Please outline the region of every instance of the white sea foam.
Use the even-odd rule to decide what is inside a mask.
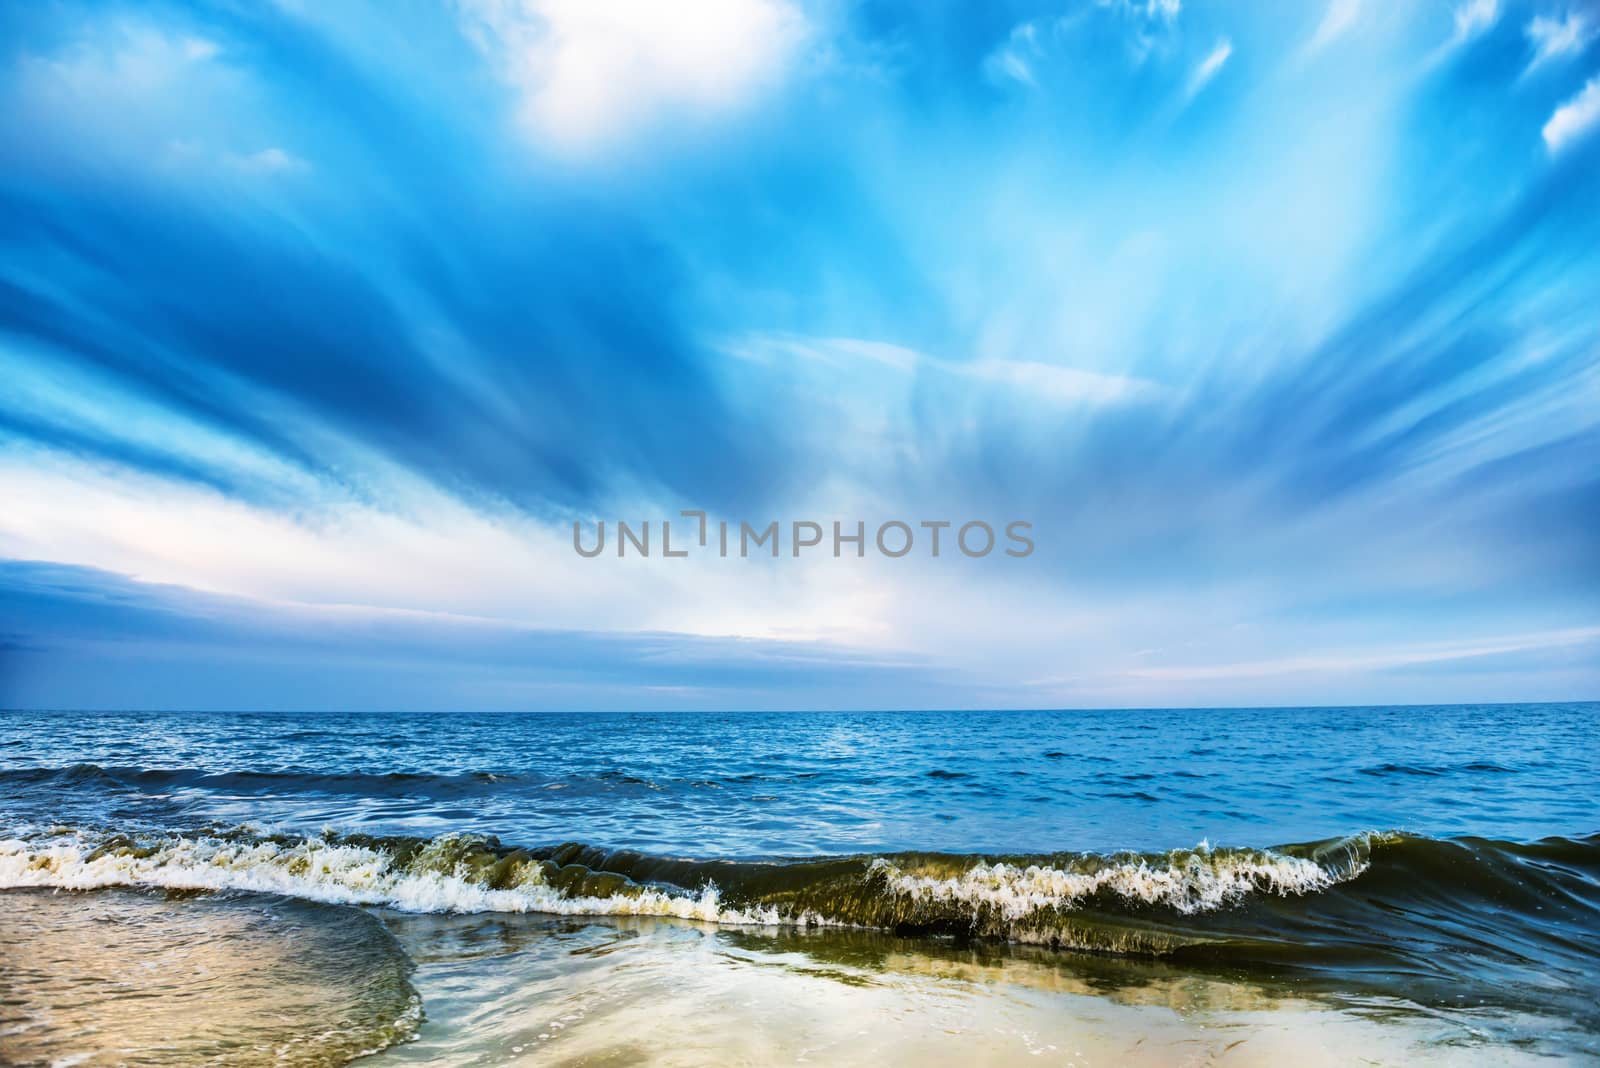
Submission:
[[[499,889],[483,885],[460,870],[424,870],[396,867],[390,855],[372,848],[313,839],[287,844],[202,838],[172,838],[149,852],[107,851],[99,854],[80,840],[38,844],[15,840],[0,842],[0,888],[41,887],[75,890],[128,886],[191,890],[232,890],[279,894],[334,904],[385,906],[409,912],[528,912],[575,915],[654,915],[733,924],[766,925],[781,922],[774,910],[742,910],[723,907],[717,887],[708,885],[697,892],[671,893],[651,888],[605,897],[570,895],[539,880],[538,869],[530,865],[521,884]]]
[[[384,906],[410,912],[496,912],[670,917],[738,925],[821,924],[850,923],[852,917],[798,913],[772,906],[724,904],[722,889],[709,882],[695,890],[631,885],[618,892],[598,895],[548,883],[539,863],[523,863],[493,886],[459,857],[462,839],[443,838],[423,846],[401,863],[382,848],[330,838],[272,839],[232,836],[163,837],[137,847],[123,839],[109,848],[76,833],[43,840],[0,841],[0,887],[45,887],[78,890],[127,885],[187,890],[232,890],[279,894],[335,904]],[[883,894],[933,916],[971,913],[974,919],[1011,924],[1050,912],[1070,911],[1096,895],[1112,895],[1129,903],[1165,906],[1187,914],[1212,910],[1252,893],[1299,895],[1321,891],[1360,875],[1369,866],[1365,837],[1333,848],[1332,864],[1275,852],[1197,849],[1155,857],[1082,857],[1065,859],[1056,866],[981,862],[960,872],[931,874],[902,868],[893,859],[879,858],[863,864],[863,875],[880,883]]]
[[[892,890],[916,901],[972,907],[1015,922],[1046,909],[1071,909],[1093,894],[1109,893],[1129,902],[1165,906],[1187,914],[1212,910],[1254,892],[1295,895],[1321,891],[1362,873],[1368,865],[1363,856],[1339,871],[1329,870],[1309,859],[1266,852],[1216,852],[1203,849],[1167,857],[1165,863],[1135,858],[1087,866],[1083,871],[1049,866],[981,863],[957,875],[933,877],[904,872],[884,858],[873,862]]]

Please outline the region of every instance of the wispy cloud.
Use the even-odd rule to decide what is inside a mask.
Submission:
[[[1453,16],[1454,29],[1452,43],[1460,44],[1477,36],[1493,26],[1498,19],[1500,13],[1498,0],[1466,0],[1454,9]]]
[[[1191,75],[1187,86],[1186,95],[1191,99],[1199,93],[1222,69],[1232,54],[1232,44],[1228,38],[1222,38],[1211,51],[1195,68]]]
[[[1101,7],[1111,7],[1127,14],[1151,20],[1170,22],[1176,19],[1180,13],[1182,6],[1181,0],[1095,0]]]
[[[992,79],[998,82],[1009,80],[1029,86],[1036,86],[1037,82],[1031,65],[1040,55],[1037,26],[1031,22],[1025,22],[1013,28],[1005,45],[995,50],[985,61],[985,70]]]
[[[1527,25],[1526,34],[1534,52],[1526,69],[1530,72],[1552,61],[1569,58],[1582,52],[1600,31],[1600,23],[1581,9],[1571,9],[1560,15],[1536,15]]]
[[[277,146],[271,146],[252,153],[228,156],[228,163],[242,171],[263,174],[302,172],[310,168],[307,162]]]
[[[937,665],[948,702],[1165,702],[1395,698],[1392,653],[1593,626],[1600,443],[1600,228],[1587,161],[1600,91],[1580,79],[1513,91],[1529,57],[1507,15],[1461,4],[1472,59],[1421,76],[1454,10],[1336,3],[1284,17],[1246,6],[1226,15],[1150,0],[949,9],[725,1],[694,13],[560,2],[394,5],[155,6],[108,19],[91,0],[63,0],[6,14],[15,62],[0,73],[0,556],[93,570],[81,597],[37,598],[38,574],[0,573],[38,613],[0,602],[0,652],[24,649],[36,696],[134,661],[77,633],[163,635],[160,610],[119,631],[107,616],[120,597],[229,621],[229,650],[186,628],[138,678],[170,698],[259,638],[308,689],[337,675],[329,703],[379,702],[358,664],[394,665],[432,702],[468,701],[473,663],[504,693],[545,704],[772,700],[940,698],[905,667]],[[685,507],[731,520],[1029,519],[1039,538],[1029,561],[574,559],[571,523],[669,518]],[[1509,650],[1505,697],[1584,693],[1596,676]],[[1530,50],[1571,57],[1589,31],[1553,9]],[[1181,678],[1128,673],[1291,662],[1304,656],[1327,670]],[[1403,692],[1424,700],[1466,692],[1449,657]],[[1298,62],[1319,19],[1321,45],[1361,36],[1359,62]],[[804,671],[773,672],[805,642],[829,648]],[[692,659],[694,671],[646,670],[633,657]],[[119,575],[187,588],[168,596]],[[438,689],[405,663],[441,668]],[[1024,680],[1079,679],[1032,692]]]
[[[1142,66],[1154,52],[1163,50],[1173,40],[1182,6],[1181,0],[1095,0],[1097,6],[1118,16],[1125,29],[1125,42],[1134,65]]]
[[[1273,660],[1180,667],[1134,669],[1128,673],[1136,677],[1172,681],[1207,681],[1298,674],[1339,675],[1378,670],[1391,670],[1443,663],[1600,644],[1600,627],[1582,627],[1527,634],[1501,635],[1456,642],[1423,643],[1374,652],[1287,657]]]
[[[1153,399],[1162,391],[1155,383],[1133,376],[1112,374],[1026,359],[985,358],[970,360],[938,360],[900,345],[867,339],[843,338],[812,338],[788,335],[756,336],[729,345],[729,351],[745,358],[764,359],[774,354],[821,365],[836,386],[849,386],[840,396],[871,405],[882,404],[881,388],[860,373],[863,367],[891,369],[896,389],[908,389],[920,384],[954,385],[965,391],[999,387],[1007,392],[1006,402],[1023,408],[1039,403],[1050,405],[1109,405]]]
[[[79,708],[500,709],[572,709],[707,708],[939,707],[961,676],[919,656],[865,651],[827,643],[739,639],[661,632],[614,633],[522,625],[502,619],[348,606],[273,604],[145,582],[91,568],[0,560],[0,620],[28,619],[26,641],[0,630],[0,708],[69,706]]]
[[[1549,152],[1553,154],[1561,151],[1574,142],[1588,134],[1600,119],[1600,76],[1590,79],[1581,91],[1555,109],[1542,129],[1542,137]]]
[[[1322,17],[1306,46],[1307,53],[1312,53],[1322,50],[1349,31],[1356,22],[1361,10],[1361,0],[1330,0]]]

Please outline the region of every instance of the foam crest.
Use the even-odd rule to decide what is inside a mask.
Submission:
[[[1340,870],[1329,870],[1311,859],[1262,851],[1226,851],[1195,850],[1167,854],[1164,863],[1137,856],[1122,858],[1082,858],[1076,867],[980,863],[954,876],[929,876],[903,871],[891,861],[879,858],[873,865],[893,892],[921,902],[967,906],[1016,922],[1047,910],[1069,909],[1096,895],[1111,895],[1130,903],[1164,906],[1185,914],[1214,910],[1250,894],[1266,892],[1284,896],[1319,892],[1360,874],[1368,866],[1365,859],[1356,860]]]
[[[491,885],[478,878],[466,861],[449,862],[460,842],[447,838],[431,843],[403,864],[385,850],[313,837],[291,842],[172,837],[154,845],[115,844],[94,846],[80,839],[31,844],[20,840],[0,841],[0,888],[43,887],[78,890],[123,886],[212,891],[233,890],[285,895],[333,904],[383,906],[411,912],[530,912],[575,915],[649,915],[738,924],[776,924],[781,918],[772,910],[726,908],[715,886],[680,893],[626,884],[605,895],[568,892],[545,882],[539,864],[520,865],[505,885]]]
[[[1364,836],[1287,851],[1197,848],[1162,854],[1081,854],[989,859],[939,853],[761,862],[699,861],[599,849],[575,843],[535,851],[505,848],[492,838],[452,834],[433,839],[377,839],[358,836],[266,837],[243,829],[200,835],[129,836],[64,830],[41,839],[0,841],[0,887],[48,887],[79,890],[118,886],[279,894],[332,904],[382,906],[410,912],[472,913],[497,912],[670,917],[734,925],[830,925],[974,935],[1122,952],[1161,953],[1193,939],[1153,922],[1133,921],[1133,914],[1154,907],[1182,917],[1211,912],[1251,895],[1316,894],[1362,874],[1369,867],[1372,839]]]

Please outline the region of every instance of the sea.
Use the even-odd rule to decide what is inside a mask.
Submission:
[[[563,1064],[1509,1064],[1600,1063],[1600,703],[1140,710],[512,714],[16,710],[0,712],[0,1064]]]

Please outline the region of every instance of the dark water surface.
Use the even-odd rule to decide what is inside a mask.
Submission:
[[[705,997],[735,997],[747,984],[715,988],[722,967],[843,976],[873,986],[882,972],[860,962],[893,958],[896,975],[937,975],[954,958],[974,976],[1026,974],[1049,989],[1167,998],[1191,976],[1213,1000],[1315,998],[1444,1027],[1429,1049],[1584,1058],[1600,1053],[1600,704],[1022,713],[455,715],[0,712],[0,889],[85,891],[136,888],[235,902],[311,901],[366,909],[415,956],[442,930],[468,961],[482,953],[470,927],[424,928],[402,916],[542,916],[567,928],[517,927],[527,977],[519,986],[454,958],[422,968],[457,1014],[547,988],[564,1004],[577,946],[650,948],[662,1003],[701,983]],[[475,1064],[489,1024],[454,1035],[428,1031],[413,1049]],[[844,1041],[813,1020],[811,1038],[790,1034],[757,1052],[724,1049],[709,1059],[790,1058],[795,1043]],[[886,992],[884,1013],[929,1012],[942,986]],[[505,1031],[520,1058],[566,1032],[562,1017],[533,1037]],[[593,1057],[671,1062],[631,1054],[588,1025]],[[1032,1015],[1010,1006],[1025,1037],[1060,1006]],[[1004,1062],[1015,1052],[986,1046],[959,1055]],[[706,922],[719,934],[709,950],[689,933]],[[771,989],[776,1004],[796,995],[785,981]],[[607,1011],[640,1027],[632,1007]],[[632,971],[602,981],[625,990]]]

